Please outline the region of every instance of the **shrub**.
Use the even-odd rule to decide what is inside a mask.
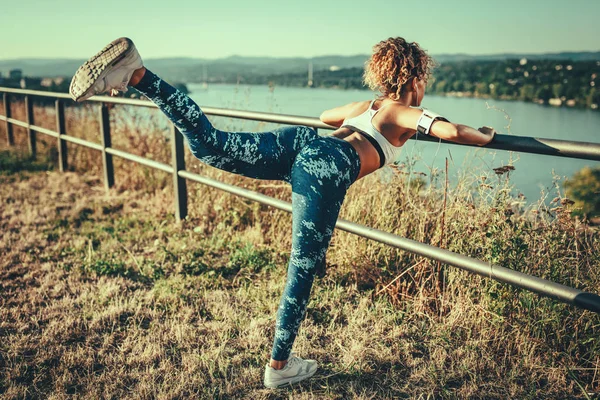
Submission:
[[[575,173],[572,179],[568,180],[564,183],[567,197],[575,201],[574,207],[575,209],[574,214],[591,218],[600,216],[600,168],[591,168],[587,166]]]

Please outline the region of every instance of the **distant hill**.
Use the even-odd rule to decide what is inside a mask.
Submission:
[[[240,73],[265,75],[277,73],[293,73],[307,70],[309,62],[312,61],[314,70],[327,69],[334,65],[341,68],[362,67],[369,56],[363,55],[353,56],[322,56],[311,59],[307,58],[289,58],[255,57],[232,56],[220,59],[212,60],[197,58],[164,58],[143,60],[147,67],[158,71],[165,76],[181,77],[203,73],[206,65],[207,73],[212,77],[216,75],[227,75]],[[25,76],[72,76],[73,72],[86,60],[80,59],[15,59],[13,60],[0,60],[0,71],[5,75],[12,69],[22,69]]]
[[[600,51],[595,52],[569,52],[547,53],[534,54],[526,53],[508,53],[484,55],[476,55],[476,56],[464,54],[441,54],[433,57],[439,62],[478,61],[490,61],[499,60],[520,59],[525,58],[533,60],[560,60],[583,61],[600,61]]]
[[[206,75],[213,81],[225,80],[241,74],[245,76],[259,76],[276,74],[299,73],[307,71],[309,62],[312,62],[314,71],[329,69],[332,65],[341,68],[362,68],[369,55],[340,56],[336,55],[308,58],[302,57],[286,58],[234,56],[213,60],[198,58],[162,58],[145,60],[145,64],[151,69],[155,70],[168,79],[176,81],[193,82],[203,81],[206,69]],[[23,70],[24,75],[29,76],[50,77],[61,76],[70,77],[85,60],[79,59],[47,59],[25,58],[27,59],[0,60],[0,71],[5,77],[9,70],[18,68]],[[471,61],[488,61],[526,58],[531,59],[548,59],[581,61],[586,60],[600,60],[600,52],[569,52],[534,54],[511,53],[487,55],[441,54],[433,57],[440,63]]]

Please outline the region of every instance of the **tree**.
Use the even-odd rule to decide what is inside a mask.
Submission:
[[[533,100],[535,93],[535,89],[534,85],[530,84],[526,84],[520,88],[520,94],[519,99],[525,101],[529,101]]]
[[[483,95],[489,94],[489,84],[486,82],[478,82],[475,87],[476,94]]]
[[[444,93],[446,90],[447,82],[444,80],[440,80],[435,82],[435,92],[440,93]]]
[[[452,84],[452,87],[453,91],[460,92],[462,92],[464,89],[464,84],[463,82],[459,80],[455,80]]]
[[[600,168],[591,168],[587,166],[576,172],[572,178],[564,182],[567,197],[574,201],[576,210],[574,214],[579,215],[583,215],[589,218],[600,216]]]
[[[564,87],[562,83],[556,83],[552,85],[552,89],[553,97],[558,98],[562,98],[560,97],[565,96],[565,92]]]
[[[538,88],[535,95],[536,98],[541,100],[545,103],[548,103],[548,101],[552,96],[552,92],[550,88],[546,85],[543,86]]]

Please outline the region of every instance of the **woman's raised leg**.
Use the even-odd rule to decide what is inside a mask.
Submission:
[[[123,37],[113,41],[85,62],[76,72],[71,82],[69,90],[72,98],[77,101],[83,101],[97,94],[125,91],[130,83],[156,104],[171,120],[186,138],[192,153],[202,161],[212,166],[231,172],[258,179],[272,179],[289,181],[289,171],[297,152],[306,144],[318,136],[314,129],[306,127],[286,127],[262,133],[226,132],[215,129],[195,102],[185,94],[174,88],[143,66],[143,61],[131,39]]]
[[[197,104],[188,96],[170,85],[147,69],[143,76],[134,87],[156,104],[184,135],[194,156],[209,165],[231,172],[258,179],[272,179],[289,181],[289,173],[296,154],[304,145],[318,137],[316,131],[312,128],[301,126],[285,127],[268,132],[255,133],[251,132],[229,132],[218,130],[213,126]]]

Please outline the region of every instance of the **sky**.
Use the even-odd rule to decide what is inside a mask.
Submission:
[[[346,55],[369,54],[374,44],[389,37],[401,36],[410,41],[416,41],[432,55],[463,53],[475,55],[511,52],[524,53],[538,53],[568,51],[600,51],[600,0],[548,0],[456,1],[446,0],[411,1],[399,0],[374,2],[368,1],[312,0],[293,1],[242,0],[175,0],[163,1],[97,0],[93,1],[57,0],[0,0],[0,59],[31,58],[88,58],[113,39],[123,36],[132,38],[144,58],[185,57],[214,59],[233,55],[287,57],[311,57],[325,55]]]

